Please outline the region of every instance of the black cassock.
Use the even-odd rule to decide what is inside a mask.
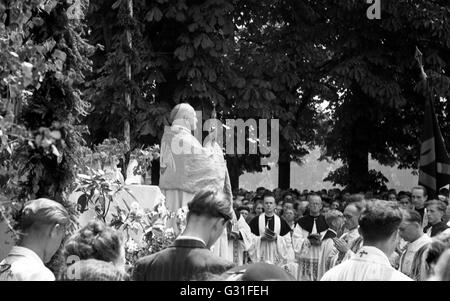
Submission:
[[[250,228],[252,233],[258,236],[260,236],[259,229],[259,216],[255,216],[251,221],[250,224]],[[280,218],[281,226],[280,232],[280,236],[283,236],[290,232],[291,230],[290,226],[287,223],[283,218]],[[265,216],[266,225],[267,225],[270,230],[274,231],[274,216],[270,217]]]
[[[309,215],[305,216],[304,216],[297,221],[299,222],[297,222],[301,228],[309,233],[311,233],[311,232],[313,228],[314,220],[316,221],[316,225],[317,233],[320,233],[328,229],[328,226],[323,215],[320,215],[316,217],[313,217]]]

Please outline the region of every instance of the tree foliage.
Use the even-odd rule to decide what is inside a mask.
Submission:
[[[71,1],[49,1],[28,0],[24,1],[0,1],[0,70],[2,79],[0,83],[0,136],[1,140],[0,157],[0,174],[4,180],[0,181],[0,195],[3,212],[10,217],[16,216],[26,200],[42,197],[47,197],[60,202],[66,206],[74,218],[76,213],[73,207],[64,195],[73,183],[78,158],[74,154],[77,148],[82,142],[81,135],[82,129],[79,125],[79,117],[85,114],[89,104],[83,99],[82,92],[84,88],[84,73],[90,69],[91,61],[87,58],[95,50],[83,39],[84,31],[83,18],[88,2],[83,0]]]
[[[321,10],[323,29],[328,35],[324,44],[332,53],[328,70],[328,82],[340,88],[339,97],[330,103],[329,131],[324,140],[325,156],[335,159],[342,159],[348,169],[346,182],[351,190],[359,191],[370,188],[368,168],[368,154],[385,166],[399,164],[399,168],[416,168],[419,156],[420,134],[423,117],[424,99],[423,86],[418,85],[419,71],[414,60],[414,52],[417,45],[424,53],[426,71],[432,77],[430,81],[444,130],[448,128],[448,118],[443,114],[447,109],[450,80],[448,76],[448,67],[450,39],[448,18],[450,10],[447,3],[443,1],[382,1],[382,20],[370,20],[365,17],[366,4],[353,1],[327,1],[327,10]]]

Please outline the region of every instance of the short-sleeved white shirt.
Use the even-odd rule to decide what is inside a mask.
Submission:
[[[24,247],[14,246],[10,252],[4,260],[0,262],[0,281],[55,281],[55,276],[44,264],[40,257],[33,251]]]

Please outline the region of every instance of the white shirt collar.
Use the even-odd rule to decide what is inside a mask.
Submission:
[[[23,256],[33,260],[42,265],[45,266],[41,258],[32,250],[25,247],[18,246],[14,246],[9,253],[8,256],[10,255],[15,256]]]
[[[369,246],[362,246],[358,251],[353,257],[352,259],[354,260],[361,261],[369,261],[384,265],[391,266],[389,259],[385,253],[379,249],[375,247]]]
[[[206,245],[205,241],[200,238],[192,236],[185,235],[181,235],[177,237],[176,240],[180,240],[184,239],[185,240],[196,240],[202,242],[206,247]]]

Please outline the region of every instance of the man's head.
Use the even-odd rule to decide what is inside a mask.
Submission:
[[[329,210],[325,215],[325,219],[328,226],[332,229],[337,232],[337,236],[340,237],[343,231],[345,219],[344,218],[343,213],[337,210]]]
[[[442,221],[443,218],[446,212],[447,207],[445,203],[439,200],[430,200],[425,203],[425,204],[427,211],[428,222],[432,225],[434,225]]]
[[[309,202],[305,200],[306,201],[299,201],[299,202],[296,209],[298,218],[299,217],[302,217],[307,209],[309,204]]]
[[[361,204],[357,203],[354,203],[347,205],[345,209],[344,210],[343,215],[345,219],[345,227],[350,230],[352,230],[358,227],[359,221],[359,219],[363,210],[363,208]]]
[[[286,202],[290,202],[293,201],[293,195],[289,192],[285,194],[283,199],[285,203]]]
[[[202,231],[199,234],[204,236],[207,247],[210,248],[215,243],[222,233],[227,224],[232,218],[232,211],[231,204],[227,197],[222,192],[206,189],[197,193],[194,197],[188,204],[187,224],[185,228],[194,231]]]
[[[402,209],[403,217],[402,221],[399,228],[399,234],[401,238],[408,242],[413,242],[419,238],[423,235],[422,222],[422,217],[417,211],[409,209],[406,210]]]
[[[416,210],[417,209],[421,209],[425,206],[424,205],[427,200],[427,191],[425,187],[421,186],[417,186],[417,187],[412,188],[411,193],[412,202]]]
[[[326,201],[323,201],[322,204],[321,214],[323,215],[327,213],[330,209],[330,203]]]
[[[276,205],[275,202],[275,198],[272,192],[268,191],[266,191],[263,196],[264,208],[264,210],[267,216],[270,216],[274,214],[275,212]]]
[[[308,197],[308,201],[309,205],[308,206],[310,215],[313,216],[319,216],[322,208],[322,200],[320,196],[316,194],[310,194]]]
[[[331,204],[330,209],[333,210],[338,210],[340,206],[340,203],[337,201],[333,201]]]
[[[409,195],[406,193],[404,194],[399,195],[398,199],[398,203],[400,207],[401,208],[407,210],[413,210],[414,208],[414,206]]]
[[[387,200],[390,201],[394,202],[397,201],[397,195],[395,190],[389,190],[387,197]]]
[[[244,219],[248,219],[247,218],[250,213],[250,209],[246,206],[242,206],[237,209],[237,210],[240,214],[241,215],[242,215]]]
[[[181,103],[177,105],[176,105],[171,112],[170,117],[171,122],[172,120],[172,125],[180,125],[184,126],[192,131],[194,131],[197,127],[197,118],[196,113],[193,107],[187,103]]]
[[[20,225],[24,235],[22,239],[22,245],[26,246],[27,244],[39,245],[40,250],[43,255],[42,259],[44,263],[48,263],[59,248],[66,234],[66,229],[70,222],[69,214],[66,210],[60,203],[44,198],[39,198],[41,199],[32,200],[26,203],[22,213]]]
[[[283,213],[283,218],[288,222],[293,222],[295,219],[295,214],[293,209],[287,208],[289,209],[284,210]]]
[[[358,203],[362,206],[365,206],[365,195],[360,193],[356,194],[353,194],[349,196],[347,200],[347,204]]]
[[[284,201],[282,208],[283,212],[284,212],[289,209],[293,210],[294,208],[294,201],[292,200],[288,201]]]
[[[256,190],[256,195],[259,196],[263,196],[266,191],[266,188],[264,187],[258,187]]]
[[[398,242],[398,229],[402,221],[402,214],[400,209],[396,203],[385,201],[380,201],[378,200],[373,202],[370,206],[367,206],[361,215],[359,222],[359,231],[362,236],[364,241],[364,245],[374,245],[381,246],[386,255],[390,256],[395,249]]]

